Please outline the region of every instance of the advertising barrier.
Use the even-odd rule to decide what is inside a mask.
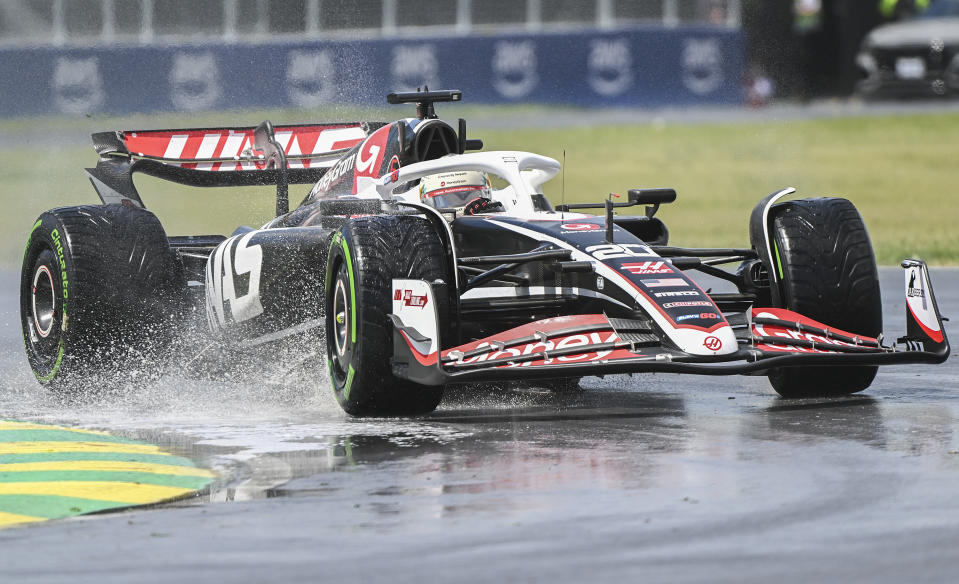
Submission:
[[[184,111],[263,107],[314,107],[329,103],[383,104],[386,92],[409,91],[423,86],[462,89],[469,103],[535,103],[583,106],[654,106],[735,103],[742,101],[743,44],[741,31],[715,27],[650,28],[458,37],[429,36],[349,41],[322,41],[249,44],[216,44],[0,49],[1,115],[120,113],[161,110]]]

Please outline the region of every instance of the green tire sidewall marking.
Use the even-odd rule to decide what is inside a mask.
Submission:
[[[23,262],[25,263],[27,259],[27,254],[33,239],[33,235],[36,230],[42,225],[42,218],[35,223],[30,232],[28,236],[24,250],[24,257]]]
[[[780,254],[778,243],[774,239],[773,244],[776,265],[779,277],[781,283],[784,279],[784,274]]]
[[[343,392],[343,399],[348,401],[349,397],[350,391],[355,372],[352,363],[349,368]]]
[[[331,240],[330,253],[339,245],[342,250],[347,268],[350,292],[351,341],[355,350],[357,339],[356,299],[355,278],[350,250],[345,237],[338,231]],[[342,390],[334,392],[337,398],[341,402],[349,400],[350,392],[355,374],[355,369],[350,363]],[[328,262],[327,267],[326,288],[330,289],[334,275],[333,264]],[[335,391],[337,383],[334,372],[332,359],[328,358],[328,368],[333,386]]]
[[[340,391],[337,390],[338,385],[334,370],[333,360],[330,352],[332,349],[329,343],[330,339],[327,337],[328,353],[328,371],[335,398],[341,403],[344,399]],[[335,277],[334,262],[328,259],[326,269],[325,288],[327,296],[332,289],[334,277]],[[328,257],[332,259],[334,250],[340,245],[342,237],[340,232],[336,232],[332,236],[328,253]],[[327,324],[329,329],[329,321]]]
[[[351,342],[353,346],[353,354],[355,359],[357,344],[357,317],[356,302],[355,279],[350,251],[345,238],[342,238],[341,244],[344,254],[348,270],[349,285],[350,291],[350,308]],[[343,392],[343,399],[348,401],[355,372],[354,368],[351,362],[348,370]]]
[[[325,286],[327,291],[331,290],[332,281],[334,276],[333,264],[327,260]],[[340,232],[336,232],[331,239],[330,246],[328,252],[328,256],[331,256],[334,249],[340,244],[341,236]]]
[[[53,367],[49,373],[45,375],[41,375],[39,372],[32,368],[37,379],[41,382],[48,382],[55,378],[58,373],[62,363],[65,352],[65,339],[62,335],[59,344],[57,357]],[[66,311],[64,306],[63,315],[65,319],[66,316]]]
[[[62,252],[61,236],[56,226],[51,232],[50,238],[53,244],[51,248],[60,273],[61,295],[62,307],[61,311],[60,338],[58,344],[57,355],[53,366],[49,372],[45,374],[39,371],[34,367],[31,359],[31,370],[39,382],[48,383],[56,377],[62,365],[65,352],[67,323],[68,281],[65,258]],[[41,218],[36,221],[29,234],[24,252],[24,267],[25,267],[36,230],[42,226],[44,220]],[[31,346],[28,336],[24,330],[24,342],[29,352]],[[58,234],[55,242],[53,236],[53,232]],[[56,249],[58,242],[60,250]]]
[[[351,256],[346,240],[344,238],[341,243],[345,256],[348,269],[351,301],[351,342],[355,345],[357,341],[356,299],[355,282]]]

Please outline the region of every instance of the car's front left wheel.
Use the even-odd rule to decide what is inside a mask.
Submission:
[[[783,307],[830,326],[856,334],[877,337],[882,331],[882,311],[878,273],[872,246],[862,218],[852,202],[841,198],[813,198],[786,202],[774,207],[772,225],[775,269],[780,282]],[[788,397],[837,396],[863,391],[872,383],[877,371],[876,366],[804,366],[775,368],[767,373],[771,384],[780,395]]]
[[[392,310],[392,279],[397,278],[449,282],[450,275],[443,243],[432,224],[424,217],[409,215],[376,215],[350,219],[332,238],[327,264],[325,309],[328,367],[335,397],[342,408],[349,414],[359,416],[389,416],[425,414],[434,410],[442,398],[444,387],[420,385],[393,375],[391,361],[393,350],[392,325],[388,316]],[[446,321],[447,299],[437,297],[436,301],[440,324]]]

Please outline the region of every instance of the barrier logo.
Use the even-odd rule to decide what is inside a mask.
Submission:
[[[286,76],[288,85],[288,90],[292,103],[301,107],[313,107],[333,101],[335,95],[336,81],[333,57],[330,50],[313,51],[309,50],[294,50],[289,53],[287,72]]]
[[[105,100],[105,94],[97,57],[78,59],[66,57],[59,57],[56,63],[52,80],[53,95],[55,104],[60,111],[66,113],[85,113],[97,110]]]
[[[537,62],[534,40],[524,41],[501,41],[496,43],[492,60],[493,86],[499,94],[508,99],[517,99],[529,95],[538,83]]]
[[[722,68],[722,54],[719,39],[715,38],[699,39],[691,38],[685,40],[681,58],[682,75],[684,85],[692,92],[698,95],[706,95],[719,89],[724,80],[724,76]]]
[[[221,94],[218,68],[215,56],[212,52],[198,53],[188,53],[180,52],[175,55],[170,73],[171,97],[173,104],[178,110],[189,111],[197,111],[213,108]]]
[[[424,86],[440,87],[441,83],[439,79],[439,63],[434,45],[429,44],[419,45],[401,45],[394,47],[391,66],[391,72],[393,79],[393,85],[397,91],[413,91]]]
[[[596,39],[591,42],[588,60],[588,81],[593,90],[601,96],[614,96],[622,94],[633,85],[632,60],[629,44],[626,39]]]

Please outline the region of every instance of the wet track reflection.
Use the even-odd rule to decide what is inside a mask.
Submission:
[[[764,378],[646,375],[583,379],[582,390],[556,394],[536,388],[452,387],[435,413],[420,419],[349,419],[316,382],[289,385],[201,382],[173,378],[111,394],[66,401],[45,392],[33,381],[21,358],[15,318],[7,313],[1,339],[0,365],[6,373],[0,404],[6,417],[94,428],[158,444],[216,470],[220,477],[205,496],[158,508],[0,532],[4,558],[0,573],[22,582],[47,582],[72,572],[74,581],[118,582],[214,579],[220,581],[314,581],[318,573],[327,581],[485,581],[489,580],[571,582],[617,579],[678,582],[807,581],[949,581],[958,556],[959,502],[954,496],[959,473],[959,367],[955,358],[939,368],[897,367],[882,370],[870,391],[840,399],[788,400],[776,397]],[[933,271],[944,314],[959,314],[959,270]],[[902,327],[901,274],[883,270],[888,328]],[[122,550],[122,554],[98,555],[102,549]]]

